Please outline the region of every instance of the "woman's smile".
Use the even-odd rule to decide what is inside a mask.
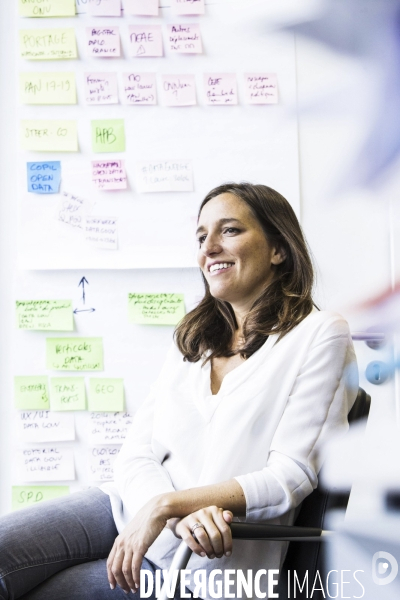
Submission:
[[[211,263],[208,267],[208,272],[209,270],[211,276],[220,275],[227,272],[227,271],[231,270],[235,263],[231,262],[218,262],[216,263]]]

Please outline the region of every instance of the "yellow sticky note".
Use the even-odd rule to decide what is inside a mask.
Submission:
[[[70,490],[68,486],[37,486],[21,485],[21,486],[12,486],[12,509],[16,510],[33,506],[43,501],[60,497],[69,494]]]
[[[69,337],[65,338],[46,338],[46,361],[47,369],[54,370],[79,371],[99,371],[103,370],[103,345],[102,338]]]
[[[155,325],[176,325],[182,318],[185,314],[184,298],[183,294],[165,293],[128,293],[128,311],[129,321],[136,324]]]
[[[68,120],[21,120],[21,145],[24,150],[51,152],[55,151],[66,152],[78,152],[78,142],[76,121]]]
[[[73,319],[72,300],[16,300],[16,306],[17,328],[22,329],[57,331],[72,331],[74,327]]]
[[[35,29],[19,30],[20,52],[21,57],[30,60],[49,60],[72,59],[77,58],[77,49],[76,45],[75,32],[73,28],[47,29]]]
[[[38,104],[42,105],[53,104],[77,104],[75,74],[72,72],[59,72],[55,73],[41,72],[25,72],[20,74],[20,99],[22,104]]]
[[[124,396],[123,379],[117,378],[91,378],[89,384],[89,391],[88,410],[97,412],[122,412],[124,409]]]
[[[109,152],[125,152],[125,136],[124,119],[109,119],[107,120],[94,120],[91,122],[92,126],[92,149],[94,153]]]
[[[23,410],[45,410],[49,409],[48,376],[14,376],[14,390],[15,408]]]
[[[76,10],[75,0],[19,0],[19,12],[20,16],[27,17],[45,18],[50,17],[64,17],[75,16]]]
[[[86,396],[84,378],[82,377],[59,377],[55,378],[50,378],[50,403],[52,411],[59,411],[82,410],[86,410]]]

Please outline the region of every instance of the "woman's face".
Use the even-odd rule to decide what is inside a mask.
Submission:
[[[197,237],[199,242],[198,263],[209,285],[211,294],[216,298],[229,302],[233,307],[248,309],[273,278],[274,274],[272,265],[276,265],[283,261],[282,254],[275,249],[267,240],[261,226],[246,203],[231,193],[223,193],[209,201],[202,209],[198,222]]]

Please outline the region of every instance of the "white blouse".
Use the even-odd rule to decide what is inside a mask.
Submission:
[[[294,509],[317,486],[318,452],[329,437],[348,428],[347,415],[357,394],[358,378],[355,355],[347,322],[337,313],[315,310],[278,342],[278,335],[271,335],[259,350],[224,377],[220,390],[213,396],[210,387],[210,364],[192,363],[185,361],[175,345],[171,347],[160,375],[147,398],[135,415],[132,427],[115,462],[115,482],[101,487],[110,497],[116,525],[120,531],[147,501],[158,494],[217,483],[235,478],[243,489],[246,500],[246,517],[234,520],[289,524],[293,523]],[[231,557],[209,559],[192,555],[188,567],[192,572],[190,589],[194,590],[193,573],[196,569],[242,569],[246,575],[248,569],[280,569],[287,546],[285,542],[235,540]],[[169,529],[164,529],[145,556],[163,570],[169,567],[172,556],[180,542]]]

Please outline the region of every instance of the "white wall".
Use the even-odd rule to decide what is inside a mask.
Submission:
[[[318,266],[319,278],[317,299],[321,307],[340,311],[347,317],[353,330],[366,327],[356,312],[351,310],[356,303],[390,284],[393,265],[390,254],[388,216],[388,200],[395,181],[394,176],[374,191],[341,188],[339,195],[334,185],[342,174],[344,165],[350,163],[363,136],[365,113],[357,108],[357,86],[351,84],[362,74],[363,66],[297,37],[297,76],[299,104],[306,108],[299,115],[300,186],[301,192],[301,220]],[[11,27],[13,10],[12,3],[3,2],[0,9],[1,45],[0,51],[2,91],[1,100],[1,128],[2,174],[0,180],[0,248],[1,306],[0,311],[1,353],[0,402],[0,514],[10,509],[10,488],[13,480],[11,455],[14,442],[11,425],[13,417],[13,377],[18,356],[18,345],[21,341],[14,328],[13,302],[19,292],[26,296],[43,281],[48,289],[73,290],[84,273],[97,295],[95,283],[108,281],[110,293],[107,299],[115,302],[120,289],[125,294],[131,283],[144,290],[158,289],[160,283],[172,291],[184,291],[196,296],[199,284],[195,271],[189,270],[98,272],[16,272],[16,172],[15,95],[16,81],[13,57],[15,53],[15,28]],[[124,356],[122,371],[133,368],[126,377],[140,376],[140,385],[128,391],[128,400],[133,408],[140,401],[162,359],[163,350],[167,346],[170,330],[141,330],[137,328],[132,333],[132,356]],[[368,384],[363,375],[367,363],[379,356],[385,357],[388,350],[374,351],[361,342],[355,342],[360,365],[360,382],[373,397],[370,424],[378,429],[395,415],[394,389],[393,380],[379,387]],[[334,93],[344,85],[349,102],[338,102],[337,106],[317,103],[325,94]],[[103,333],[100,314],[90,332],[94,335]],[[100,307],[107,300],[103,293],[95,296]],[[45,360],[32,351],[32,363]],[[362,498],[355,497],[356,508],[362,505]],[[78,325],[79,333],[86,330],[86,324]],[[77,434],[84,436],[84,424]]]

